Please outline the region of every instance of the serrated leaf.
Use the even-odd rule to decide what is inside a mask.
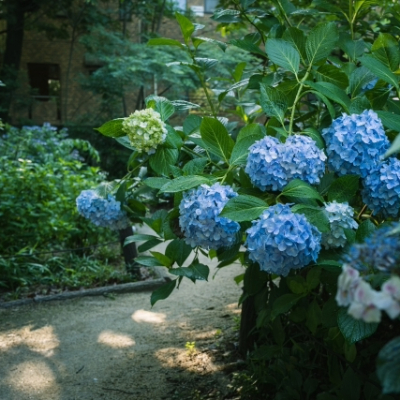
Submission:
[[[326,22],[328,23],[323,23],[314,28],[309,34],[306,40],[306,52],[309,63],[313,65],[317,62],[326,58],[330,55],[335,46],[338,39],[338,33],[337,28],[334,22]]]
[[[153,257],[157,259],[163,266],[168,267],[172,266],[173,262],[170,258],[162,253],[156,251],[152,251],[150,252],[153,256]]]
[[[378,355],[377,362],[377,375],[382,385],[384,394],[393,393],[400,393],[400,378],[399,380],[400,372],[400,337],[396,337],[387,343],[385,345],[380,351]]]
[[[377,329],[378,325],[377,323],[367,323],[362,320],[357,320],[347,313],[347,309],[341,308],[338,313],[338,326],[340,330],[347,342],[351,343],[355,343],[372,335]]]
[[[291,207],[292,212],[295,213],[303,214],[306,218],[310,224],[314,225],[321,233],[330,231],[330,225],[329,220],[323,208],[321,208],[304,204],[297,204]]]
[[[169,272],[174,275],[186,277],[192,280],[192,281],[199,280],[203,280],[207,281],[208,279],[209,271],[209,267],[205,265],[200,263],[196,263],[188,267],[173,268]]]
[[[148,256],[139,256],[135,258],[135,263],[137,263],[143,265],[147,267],[153,267],[162,266],[162,263],[154,257]]]
[[[254,220],[260,216],[264,210],[268,208],[268,204],[262,200],[256,197],[247,195],[240,195],[230,199],[225,206],[219,215],[237,222],[246,221],[250,221]]]
[[[197,115],[192,115],[192,114],[187,117],[183,123],[183,130],[186,135],[189,135],[195,131],[200,129],[201,122],[203,118]]]
[[[360,60],[362,64],[366,67],[375,75],[380,79],[394,86],[399,90],[399,86],[398,79],[394,73],[380,61],[373,57],[368,55],[364,55]]]
[[[268,39],[266,45],[266,51],[271,61],[281,67],[296,74],[299,70],[300,60],[300,55],[298,51],[289,43],[282,39]]]
[[[344,110],[348,112],[350,105],[350,98],[346,95],[345,91],[341,89],[337,86],[329,82],[316,82],[306,81],[305,83],[312,88],[317,91],[321,93],[328,98],[336,102],[342,106]]]
[[[253,137],[257,137],[259,139],[257,140],[262,139],[265,135],[265,127],[261,125],[256,123],[252,123],[243,127],[239,132],[238,137],[237,135],[236,143],[251,136]]]
[[[122,137],[118,137],[114,138],[116,141],[125,147],[133,151],[136,151],[136,149],[132,146],[128,137],[126,136],[120,136]]]
[[[332,84],[344,90],[348,87],[349,81],[347,75],[340,69],[332,65],[326,64],[319,67],[314,73],[317,81],[322,82],[327,82]]]
[[[154,291],[152,292],[150,302],[151,302],[151,306],[154,306],[155,303],[160,300],[163,300],[169,297],[176,285],[177,279],[172,281],[168,282]]]
[[[169,181],[165,185],[160,188],[160,193],[175,193],[184,191],[198,186],[202,184],[209,184],[210,182],[209,178],[203,176],[195,175],[189,175],[187,176],[181,176]]]
[[[98,128],[93,128],[98,131],[105,136],[110,137],[116,138],[124,136],[126,136],[126,131],[125,133],[122,129],[122,123],[124,119],[125,118],[119,118],[107,122],[102,125],[102,126]]]
[[[305,48],[306,38],[303,31],[300,29],[293,27],[288,27],[290,28],[286,29],[282,37],[284,40],[292,44],[297,50],[301,57],[304,61],[307,59],[306,50]]]
[[[366,46],[365,42],[361,39],[359,40],[352,40],[350,36],[345,36],[340,35],[339,47],[347,54],[352,61],[356,61],[358,58],[362,56],[365,50]]]
[[[139,246],[138,248],[138,252],[141,253],[143,253],[152,248],[156,246],[162,242],[163,241],[157,238],[152,240],[147,241]]]
[[[356,232],[355,241],[359,243],[363,243],[367,237],[368,237],[374,232],[376,228],[374,224],[368,219],[367,219],[360,224]]]
[[[325,104],[332,119],[335,119],[336,113],[334,108],[332,104],[326,96],[319,92],[314,90],[310,90],[307,92],[312,93],[321,99],[324,103]]]
[[[375,76],[366,66],[362,66],[356,69],[350,74],[349,89],[351,94],[351,98],[356,96],[362,91],[364,86],[371,82],[374,78],[375,80]]]
[[[151,38],[147,43],[147,45],[155,46],[162,45],[176,46],[182,48],[183,50],[184,46],[178,41],[173,39],[167,38]]]
[[[184,240],[180,239],[174,239],[174,240],[170,242],[166,248],[165,254],[172,260],[173,260],[180,266],[182,266],[191,253],[192,252],[192,248],[190,245],[186,244]]]
[[[233,39],[229,41],[229,45],[230,44],[248,52],[260,55],[264,58],[268,58],[266,53],[262,50],[255,44],[252,41],[243,39]]]
[[[291,294],[285,294],[277,298],[273,303],[271,315],[271,320],[275,319],[278,315],[288,312],[304,295],[305,294],[295,294],[289,293]]]
[[[183,100],[171,100],[170,103],[174,106],[176,110],[181,111],[187,110],[189,109],[200,108],[200,105],[196,104]]]
[[[175,108],[168,99],[165,98],[160,96],[150,95],[152,96],[147,97],[146,100],[146,106],[152,108],[159,113],[161,118],[163,121],[167,121],[170,116],[172,116],[175,111]]]
[[[175,165],[178,159],[179,155],[179,151],[176,149],[171,149],[159,147],[154,154],[149,157],[149,163],[152,169],[158,174],[167,176],[169,175],[170,167]]]
[[[284,121],[285,113],[288,107],[288,103],[287,98],[284,94],[277,89],[261,84],[260,85],[261,96],[260,98],[261,106],[266,115],[270,117],[276,117],[283,127]]]
[[[193,23],[186,17],[178,12],[176,12],[175,15],[181,30],[183,36],[186,44],[189,40],[192,34],[195,30],[195,27]]]
[[[105,198],[110,194],[114,193],[117,189],[118,187],[118,183],[114,181],[110,181],[112,182],[103,182],[94,189],[95,192],[101,197]]]
[[[247,160],[250,146],[260,139],[259,135],[249,135],[236,143],[232,151],[232,154],[230,160],[230,165],[233,166],[237,166],[245,164]]]
[[[290,199],[291,198],[315,199],[323,203],[324,201],[320,194],[312,187],[307,183],[303,181],[298,179],[294,179],[286,185],[283,189],[281,194],[277,197],[284,196]]]
[[[357,192],[359,188],[359,176],[355,175],[345,175],[335,180],[330,186],[328,192],[328,200],[333,201],[335,200],[340,203],[349,202],[353,199]]]
[[[383,125],[387,128],[395,131],[400,132],[400,115],[385,111],[376,111],[376,112],[381,120]]]
[[[374,57],[376,58],[391,70],[395,71],[399,68],[400,60],[400,52],[399,45],[396,39],[391,35],[387,33],[379,33],[378,37],[373,44],[371,50]]]
[[[229,135],[227,130],[223,124],[217,119],[208,117],[204,117],[200,126],[201,137],[205,145],[206,150],[211,153],[228,163],[234,146],[234,141]]]
[[[192,41],[195,47],[197,47],[201,44],[206,42],[209,43],[216,44],[219,48],[220,46],[221,50],[225,51],[227,47],[228,47],[226,43],[210,38],[206,37],[202,37],[198,36],[199,37],[194,37],[193,36]]]
[[[218,64],[219,61],[216,59],[204,58],[196,57],[195,59],[196,63],[199,67],[205,71],[207,71],[213,67]]]
[[[143,181],[145,184],[146,185],[154,189],[159,189],[164,185],[170,181],[170,179],[162,177],[151,177],[149,178],[148,178]]]
[[[216,10],[211,18],[212,19],[221,23],[234,23],[241,22],[240,11],[232,9],[222,9],[220,10]]]
[[[196,158],[187,162],[182,169],[185,175],[194,175],[201,174],[206,166],[208,162],[208,160],[209,159],[201,157],[203,158]]]

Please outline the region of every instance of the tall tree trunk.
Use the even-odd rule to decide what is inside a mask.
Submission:
[[[9,0],[7,3],[7,10],[6,14],[7,28],[6,46],[4,55],[3,64],[0,74],[0,79],[6,86],[0,88],[0,118],[6,121],[9,120],[9,111],[13,94],[18,86],[17,79],[21,59],[24,33],[25,3],[23,0]]]

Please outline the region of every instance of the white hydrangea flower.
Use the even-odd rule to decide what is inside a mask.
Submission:
[[[346,244],[347,240],[344,229],[357,229],[359,224],[353,219],[354,209],[346,203],[339,203],[335,201],[332,202],[325,203],[325,210],[330,223],[330,231],[322,234],[322,241],[321,243],[326,249],[343,247]]]
[[[141,110],[137,110],[122,122],[122,129],[127,135],[132,146],[139,152],[146,152],[149,154],[154,154],[157,146],[165,141],[167,134],[166,124],[162,121],[159,113],[151,108]]]
[[[400,314],[400,278],[397,276],[393,276],[383,284],[381,289],[383,293],[391,298],[391,302],[384,309],[391,319],[397,318]]]
[[[335,298],[339,306],[348,306],[353,302],[354,298],[354,293],[358,285],[362,280],[358,271],[347,264],[344,264],[342,268],[342,272],[338,279],[338,290]]]

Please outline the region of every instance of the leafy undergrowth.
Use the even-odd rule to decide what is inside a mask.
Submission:
[[[125,266],[124,259],[121,254],[119,244],[101,249],[90,255],[81,255],[60,253],[46,259],[40,259],[33,257],[16,257],[5,259],[0,259],[0,263],[7,264],[8,270],[15,270],[13,285],[0,287],[0,302],[10,301],[25,298],[33,298],[37,296],[53,295],[64,292],[124,283],[133,282],[151,277],[149,273],[145,276],[127,272]]]

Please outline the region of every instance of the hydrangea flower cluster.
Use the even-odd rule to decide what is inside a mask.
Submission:
[[[253,144],[249,149],[249,154],[245,170],[254,185],[264,191],[269,190],[277,191],[283,189],[292,179],[300,179],[311,184],[318,184],[325,170],[325,164],[326,156],[323,151],[318,148],[314,140],[309,137],[300,135],[293,135],[288,138],[284,144],[274,137],[267,136]]]
[[[121,209],[121,203],[118,201],[110,194],[105,198],[99,196],[97,192],[93,190],[83,190],[77,198],[76,201],[78,212],[97,226],[109,228],[113,230],[121,230],[131,225],[131,224],[124,210]]]
[[[246,231],[248,235],[245,244],[249,252],[250,259],[260,265],[261,270],[282,276],[287,276],[291,269],[301,269],[312,261],[316,261],[321,247],[321,234],[317,228],[309,223],[303,215],[292,213],[288,205],[278,204],[265,210],[258,220],[254,221],[252,227]]]
[[[353,268],[348,264],[344,264],[338,280],[338,290],[336,296],[336,301],[339,306],[349,306],[348,312],[354,319],[361,319],[367,323],[380,322],[381,318],[381,311],[383,310],[393,319],[397,318],[400,314],[400,278],[394,275],[382,285],[381,291],[374,290],[370,284],[361,277],[359,271]]]
[[[385,217],[396,217],[399,215],[400,207],[400,161],[395,158],[389,158],[386,162],[378,164],[363,181],[364,187],[361,193],[364,203],[376,214],[381,214]]]
[[[162,121],[159,113],[151,108],[141,110],[137,110],[128,117],[123,120],[122,125],[122,129],[127,135],[132,146],[139,152],[146,152],[149,154],[153,154],[158,145],[163,143],[165,141],[167,134],[166,124]]]
[[[193,247],[200,246],[211,249],[228,248],[232,246],[237,240],[237,233],[240,229],[240,225],[236,222],[224,217],[218,216],[229,200],[238,194],[229,186],[216,183],[211,186],[204,184],[185,193],[179,207],[180,213],[179,221],[181,229],[184,233],[186,243]]]
[[[360,114],[344,115],[333,121],[330,127],[322,130],[322,135],[324,138],[327,146],[326,150],[328,155],[328,164],[329,168],[340,176],[351,174],[359,175],[364,178],[368,175],[371,170],[379,163],[380,159],[388,149],[390,144],[386,136],[381,122],[376,113],[371,110],[366,110]]]
[[[389,235],[390,231],[394,228],[395,224],[391,224],[376,230],[362,243],[353,244],[350,248],[348,253],[345,258],[345,262],[360,271],[367,272],[377,271],[389,272],[399,265],[400,261],[400,242],[398,236]]]
[[[344,229],[357,229],[359,224],[353,219],[354,209],[346,203],[338,203],[334,201],[325,204],[325,211],[328,217],[330,225],[330,231],[322,233],[322,241],[321,243],[326,249],[343,247],[346,244],[347,240]]]

